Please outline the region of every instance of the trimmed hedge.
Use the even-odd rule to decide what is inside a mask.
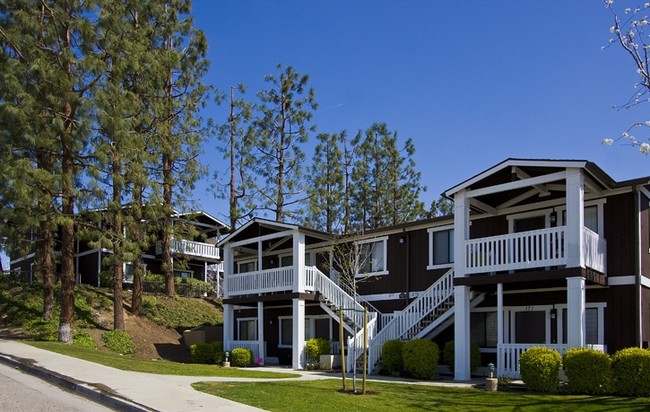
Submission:
[[[313,363],[318,364],[320,363],[320,355],[329,354],[331,350],[331,346],[329,340],[322,338],[313,338],[306,341],[305,351],[308,357]]]
[[[625,396],[650,396],[650,351],[636,347],[619,350],[613,356],[611,366],[616,393]]]
[[[549,392],[553,392],[557,390],[559,384],[559,380],[558,376],[561,365],[561,357],[557,351],[546,347],[532,347],[521,354],[519,361],[520,363],[520,371],[521,377],[528,389],[536,391]]]
[[[253,354],[251,350],[244,348],[234,348],[230,353],[230,361],[232,366],[241,367],[245,367],[251,365],[253,360]]]
[[[225,355],[223,348],[223,342],[219,341],[212,342],[205,342],[193,344],[190,347],[190,355],[193,363],[208,364],[216,364],[220,365],[224,361]]]
[[[572,348],[565,352],[563,359],[563,366],[568,379],[567,389],[570,393],[596,395],[602,395],[611,393],[612,389],[612,380],[611,359],[608,354],[593,349],[585,348]]]
[[[454,340],[446,341],[443,351],[443,359],[444,363],[448,365],[452,373],[454,372],[455,368],[455,344]],[[473,373],[481,366],[481,355],[479,346],[476,344],[471,344],[470,349],[470,372]]]
[[[402,359],[403,342],[397,339],[393,340],[389,340],[385,342],[382,348],[381,360],[383,365],[389,372],[394,373],[400,373],[403,369],[403,357]]]
[[[403,365],[405,371],[415,378],[422,379],[429,379],[433,377],[437,368],[439,357],[439,348],[432,340],[421,339],[404,342],[402,349]]]

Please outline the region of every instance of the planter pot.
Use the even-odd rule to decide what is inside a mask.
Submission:
[[[321,369],[323,369],[327,370],[341,367],[341,356],[339,355],[320,355],[320,365]]]

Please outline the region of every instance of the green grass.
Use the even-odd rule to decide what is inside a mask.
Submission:
[[[301,376],[293,373],[278,373],[266,371],[260,368],[245,369],[229,368],[224,368],[215,365],[195,364],[186,364],[161,360],[146,360],[79,347],[56,342],[25,342],[33,346],[69,356],[116,368],[121,370],[170,375],[195,376],[238,377],[249,378],[263,378],[267,379],[294,378]]]
[[[245,383],[219,382],[200,382],[192,385],[194,389],[270,411],[378,411],[515,411],[519,412],[540,411],[646,411],[650,409],[650,398],[630,398],[603,396],[596,397],[569,395],[552,395],[521,392],[487,392],[482,389],[471,389],[378,382],[368,382],[367,389],[370,394],[364,395],[356,395],[341,392],[341,380],[329,379],[316,381],[266,382]],[[359,379],[357,387],[360,391],[361,383]],[[349,390],[352,382],[347,380]]]

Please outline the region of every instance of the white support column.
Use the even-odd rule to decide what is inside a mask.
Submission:
[[[257,331],[258,349],[259,357],[263,359],[265,358],[264,347],[264,306],[262,301],[258,301],[257,308]]]
[[[465,255],[465,241],[469,239],[469,200],[466,196],[466,192],[464,190],[454,194],[454,277],[465,277],[465,264],[466,260]]]
[[[585,339],[585,279],[580,277],[567,278],[567,343],[570,348],[577,347],[583,347]]]
[[[454,379],[460,381],[470,380],[471,376],[470,349],[470,287],[466,286],[454,286],[455,306],[454,320],[455,344],[454,364],[455,374]]]
[[[503,284],[498,282],[497,287],[497,360],[496,362],[497,376],[501,375],[504,368],[505,361],[504,356],[503,349],[502,345],[504,344],[504,321],[503,298]]]
[[[567,169],[566,186],[566,200],[567,204],[566,215],[566,241],[567,267],[584,267],[585,265],[582,249],[584,237],[584,178],[579,169]]]
[[[224,254],[223,269],[224,273],[223,290],[223,298],[225,299],[229,298],[229,278],[234,275],[234,255],[232,247],[227,243],[224,247]]]
[[[294,298],[292,305],[292,369],[299,370],[303,369],[305,352],[305,301],[297,298]]]
[[[301,293],[305,292],[306,283],[305,262],[305,234],[295,230],[293,236],[293,268],[294,272],[293,285],[293,293]]]
[[[257,244],[258,250],[257,269],[259,271],[263,270],[263,241],[259,240],[258,240]]]
[[[231,304],[223,304],[223,329],[224,349],[227,350],[233,349],[229,346],[234,339],[234,306]]]

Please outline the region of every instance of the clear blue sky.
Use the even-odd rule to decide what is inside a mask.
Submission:
[[[265,87],[263,76],[275,72],[276,64],[292,65],[301,73],[308,74],[320,106],[313,119],[319,132],[337,132],[346,128],[351,135],[375,122],[384,122],[402,138],[413,137],[416,147],[416,164],[428,189],[423,198],[427,204],[448,188],[509,157],[564,159],[584,159],[594,161],[615,179],[621,180],[650,175],[649,160],[630,147],[601,146],[601,138],[619,136],[632,122],[650,119],[650,104],[625,111],[615,111],[610,106],[623,103],[633,94],[637,76],[631,62],[618,47],[601,50],[611,36],[612,16],[600,0],[544,1],[385,1],[289,0],[265,1],[195,0],[192,7],[196,25],[207,34],[211,67],[207,81],[224,91],[239,83],[247,84],[249,96]],[[225,220],[226,204],[206,193],[207,181],[199,183],[195,195],[203,209]],[[212,173],[223,169],[223,162],[210,141],[203,156]],[[222,121],[226,118],[226,108],[211,105],[204,114]],[[616,7],[634,7],[635,3],[616,1]]]

